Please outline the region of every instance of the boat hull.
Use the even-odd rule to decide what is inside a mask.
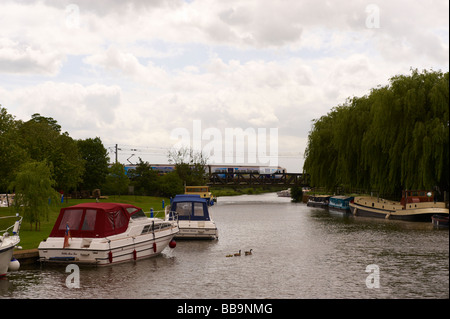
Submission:
[[[329,204],[329,208],[335,210],[337,210],[343,212],[350,212],[350,208],[349,206],[345,206]]]
[[[17,225],[14,229],[12,235],[8,235],[4,234],[5,235],[0,236],[0,277],[4,276],[7,274],[10,263],[13,256],[14,249],[20,242],[20,237],[18,234],[18,230],[20,226],[21,220],[16,222]]]
[[[408,205],[406,209],[398,203],[381,200],[370,200],[363,198],[357,201],[356,198],[354,203],[350,203],[350,207],[351,213],[355,216],[360,216],[380,218],[399,220],[426,222],[430,222],[433,215],[438,214],[448,215],[448,209],[441,205],[431,205],[434,203],[428,203],[429,206],[421,205],[414,207],[412,205]]]
[[[328,203],[321,202],[309,201],[308,200],[307,205],[308,207],[312,207],[327,208],[329,206]]]
[[[40,244],[38,249],[41,262],[58,263],[71,263],[104,266],[148,258],[159,255],[168,245],[178,231],[178,227],[174,227],[160,232],[155,236],[151,233],[144,235],[134,237],[130,236],[123,237],[113,236],[109,238],[93,239],[73,238],[69,240],[70,246],[63,248],[64,238],[60,237],[49,238]]]
[[[213,221],[183,221],[181,219],[178,223],[179,228],[179,232],[176,234],[175,238],[180,239],[218,239],[218,229]]]
[[[444,227],[448,228],[449,226],[449,216],[435,215],[433,215],[432,218],[432,222],[434,226],[440,227]]]
[[[5,276],[7,273],[9,266],[11,260],[13,255],[14,246],[10,246],[12,247],[2,248],[0,251],[0,277]]]

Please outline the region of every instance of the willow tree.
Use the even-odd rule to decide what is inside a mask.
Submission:
[[[316,186],[324,186],[330,189],[338,185],[375,190],[387,194],[399,193],[401,189],[430,189],[438,187],[443,190],[449,190],[449,78],[447,73],[412,70],[411,75],[399,75],[391,78],[388,86],[372,89],[369,95],[359,98],[348,99],[345,104],[334,108],[326,115],[315,121],[309,135],[305,158],[304,171],[310,174],[312,183]]]
[[[51,167],[44,161],[40,162],[32,161],[24,163],[20,166],[14,179],[10,185],[10,190],[15,192],[14,204],[14,208],[18,213],[24,217],[24,221],[29,222],[32,227],[34,222],[36,231],[40,227],[40,223],[43,218],[47,219],[51,204],[56,204],[59,198],[59,194],[54,189],[55,182],[51,177]]]
[[[305,153],[304,171],[310,175],[310,181],[312,186],[323,186],[329,188],[333,188],[336,184],[337,176],[336,178],[337,156],[338,151],[333,143],[333,112],[325,116],[313,121],[313,127],[308,136],[308,144]]]
[[[398,192],[402,189],[431,189],[436,186],[441,186],[448,189],[448,139],[449,135],[448,94],[449,88],[448,73],[426,72],[420,73],[414,69],[410,76],[401,75],[391,78],[390,86],[379,89],[372,92],[375,98],[371,109],[372,123],[365,135],[363,143],[364,151],[363,155],[365,164],[371,171],[370,177],[372,185],[383,192]]]

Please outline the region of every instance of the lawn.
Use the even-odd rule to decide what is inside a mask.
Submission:
[[[24,249],[30,249],[37,248],[39,244],[43,239],[47,238],[50,233],[59,214],[61,208],[75,205],[80,203],[95,202],[95,199],[69,199],[68,202],[59,203],[51,207],[51,212],[49,213],[48,220],[41,221],[40,230],[34,230],[34,224],[32,228],[28,222],[22,222],[20,233],[21,240],[20,245]],[[169,203],[169,199],[158,197],[125,195],[119,196],[111,196],[107,199],[102,199],[101,202],[106,202],[125,203],[132,204],[143,209],[144,212],[149,213],[151,208],[153,208],[156,217],[163,217],[162,199],[167,206]],[[2,207],[0,210],[0,216],[14,216],[15,213],[12,207]],[[0,230],[4,230],[15,222],[12,218],[7,220],[0,220]],[[10,224],[5,224],[6,222],[10,222]]]

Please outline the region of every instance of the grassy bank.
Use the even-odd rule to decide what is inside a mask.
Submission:
[[[47,238],[50,233],[59,214],[61,208],[75,205],[80,203],[95,202],[95,199],[69,199],[68,202],[60,203],[52,206],[47,220],[41,221],[40,230],[36,231],[34,229],[28,222],[22,222],[20,233],[21,240],[20,245],[25,249],[30,249],[37,248],[39,244],[43,239]],[[103,202],[129,203],[141,208],[147,213],[153,208],[155,212],[158,211],[162,211],[162,200],[164,199],[166,206],[169,202],[169,199],[159,197],[143,196],[123,195],[121,196],[111,196],[107,199],[100,200]],[[2,207],[0,210],[0,216],[11,216],[16,215],[12,207]],[[0,228],[1,229],[5,229],[8,225],[3,226],[4,222]],[[9,219],[8,222],[11,221],[11,225],[14,223],[13,219]],[[160,214],[155,217],[162,217],[164,213]]]

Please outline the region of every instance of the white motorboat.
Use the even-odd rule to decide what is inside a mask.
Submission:
[[[218,239],[218,230],[214,221],[213,221],[209,211],[208,199],[202,198],[198,195],[176,195],[171,204],[170,208],[166,208],[166,219],[170,220],[174,216],[178,217],[179,232],[176,236],[176,238],[194,239]]]
[[[277,192],[277,196],[280,197],[291,197],[291,189],[289,188],[290,189],[279,191]]]
[[[0,217],[2,219],[9,219],[16,218],[14,224],[5,229],[0,231],[1,236],[0,237],[0,277],[1,277],[7,274],[9,268],[13,258],[13,252],[15,247],[19,244],[20,240],[19,231],[22,219],[22,217],[16,216],[6,216],[4,217]]]
[[[171,220],[165,220],[158,218],[148,218],[140,208],[129,204],[107,203],[85,203],[61,209],[60,214],[48,238],[40,243],[38,248],[40,261],[49,262],[106,265],[142,259],[158,255],[168,246],[174,249],[175,243],[172,238],[179,232],[176,217]]]

